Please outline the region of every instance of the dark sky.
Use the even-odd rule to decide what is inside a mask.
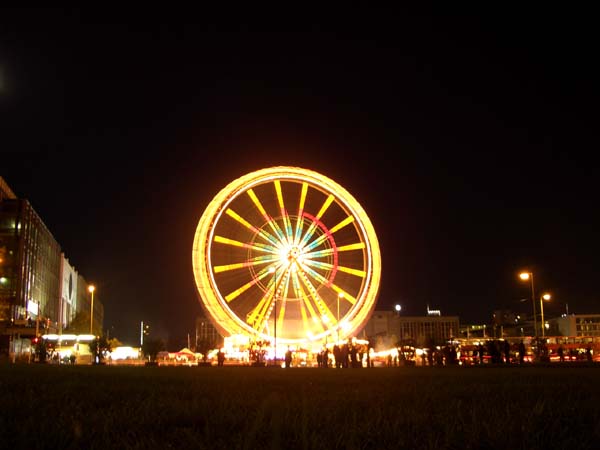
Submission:
[[[0,12],[0,172],[19,197],[29,199],[78,271],[98,286],[97,295],[105,304],[105,327],[126,342],[135,343],[141,319],[171,341],[193,330],[193,318],[201,312],[192,276],[191,247],[198,220],[211,198],[231,180],[252,170],[275,165],[296,165],[319,171],[345,186],[365,208],[377,231],[382,250],[383,268],[378,309],[401,303],[405,314],[423,314],[427,305],[468,322],[487,322],[495,308],[531,309],[528,287],[516,277],[523,267],[535,272],[537,290],[550,289],[555,299],[545,307],[547,316],[568,312],[600,312],[596,276],[600,251],[596,152],[598,148],[597,28],[584,12],[552,11],[503,14],[412,16],[382,9],[356,15],[353,20],[329,19],[266,26],[233,24],[226,15],[211,24],[193,10],[117,11],[3,8]]]

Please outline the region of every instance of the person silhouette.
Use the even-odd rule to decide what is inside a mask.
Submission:
[[[559,357],[559,361],[562,362],[566,361],[565,360],[564,355],[564,350],[562,345],[560,345],[557,351]]]
[[[225,354],[222,350],[220,348],[217,354],[217,358],[218,366],[220,367],[224,365],[225,358]]]
[[[525,351],[525,346],[522,340],[521,340],[518,347],[519,359],[519,363],[522,364],[524,363],[524,359],[526,350]]]

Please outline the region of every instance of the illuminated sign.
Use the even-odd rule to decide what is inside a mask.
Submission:
[[[38,315],[39,307],[38,303],[35,302],[31,300],[30,299],[27,303],[27,311],[32,314],[36,316]]]

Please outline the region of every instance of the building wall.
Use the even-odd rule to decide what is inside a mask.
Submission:
[[[15,305],[17,294],[17,279],[19,272],[18,268],[19,254],[19,233],[17,227],[17,218],[19,207],[18,202],[13,200],[7,201],[0,201],[0,322],[5,321],[10,321],[12,317],[12,305]]]
[[[576,330],[577,336],[600,336],[600,314],[595,314],[593,315],[575,315],[575,320]]]
[[[550,320],[551,329],[553,329],[555,324],[558,330],[558,333],[563,336],[576,337],[583,336],[600,337],[600,314],[596,314],[580,315],[572,314],[570,315]]]
[[[436,343],[441,343],[451,338],[459,336],[459,318],[456,316],[403,316],[391,311],[375,311],[370,318],[362,332],[365,335],[371,340],[380,342],[384,346],[392,346],[396,344],[410,344],[418,346],[424,346],[433,340]]]
[[[24,348],[23,343],[37,334],[56,333],[74,318],[77,311],[81,309],[78,303],[83,298],[83,290],[88,288],[86,282],[80,283],[80,277],[61,252],[60,246],[28,201],[24,199],[18,199],[0,176],[0,355],[20,353],[18,348]],[[100,331],[102,328],[104,310],[101,302],[95,299],[94,312],[94,321]]]
[[[0,293],[0,320],[23,320],[32,316],[35,320],[39,315],[46,325],[56,328],[58,320],[59,293],[61,276],[60,247],[27,200],[3,199],[0,205],[0,245],[7,256],[1,267],[4,279]],[[28,303],[36,303],[36,308],[28,307]],[[32,311],[37,310],[37,314]]]
[[[61,253],[62,273],[61,292],[59,312],[59,328],[62,329],[68,326],[75,317],[77,310],[77,290],[78,274],[74,267],[69,264],[69,260]]]

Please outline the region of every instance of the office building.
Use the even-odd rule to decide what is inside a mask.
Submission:
[[[78,311],[79,290],[86,285],[79,286],[79,277],[75,269],[61,251],[61,247],[27,199],[19,199],[0,176],[0,355],[11,355],[13,360],[20,355],[30,353],[31,339],[39,335],[60,333],[75,317]],[[94,305],[94,317],[101,325],[103,318],[103,309],[100,302]],[[86,313],[89,318],[89,305]]]

